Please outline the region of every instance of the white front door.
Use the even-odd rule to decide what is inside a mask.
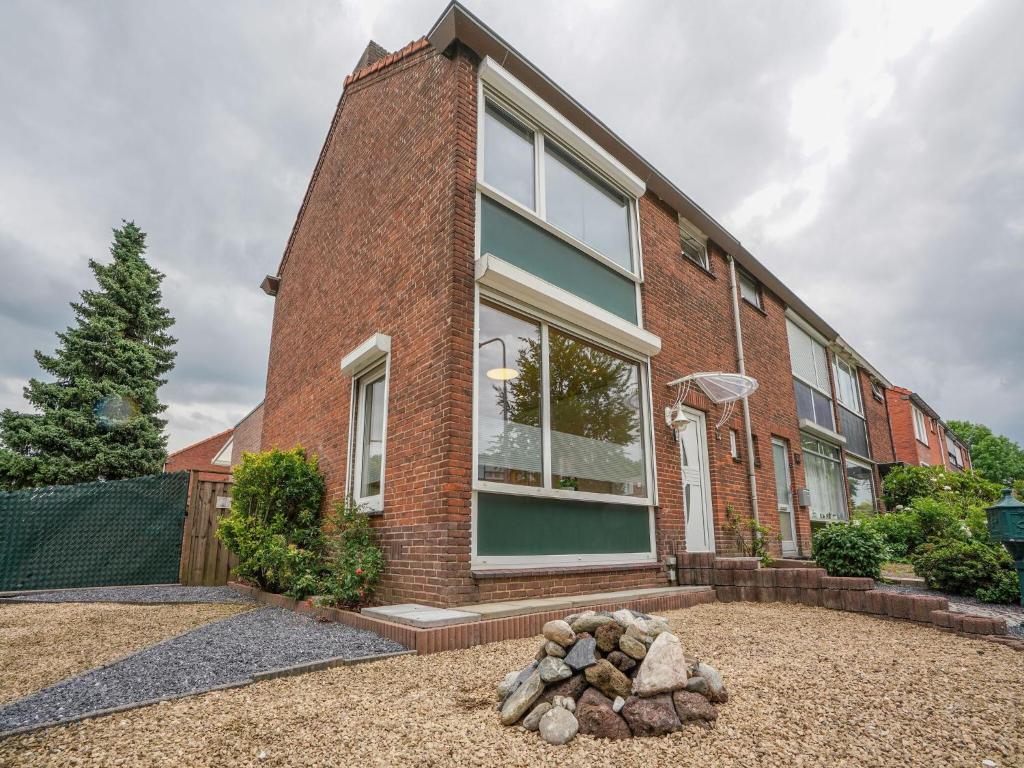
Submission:
[[[692,421],[681,434],[680,447],[687,552],[713,552],[715,548],[713,519],[710,497],[710,480],[708,467],[707,437],[705,415],[699,411],[683,408]]]
[[[792,486],[789,469],[787,444],[775,437],[772,441],[774,471],[776,487],[777,504],[781,542],[781,548],[784,555],[796,555],[797,551],[792,504]]]

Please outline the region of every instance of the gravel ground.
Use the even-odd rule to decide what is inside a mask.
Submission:
[[[921,594],[946,597],[949,601],[950,609],[955,611],[1006,619],[1008,632],[1011,635],[1024,638],[1024,606],[1016,605],[985,603],[972,597],[953,595],[937,590],[909,585],[876,583],[875,589],[878,589],[909,594]]]
[[[169,585],[145,586],[100,587],[28,593],[7,598],[0,599],[0,602],[38,602],[53,603],[76,602],[98,602],[143,604],[156,603],[253,603],[250,599],[225,586],[213,587]]]
[[[1003,646],[944,633],[926,626],[798,605],[734,603],[707,605],[667,614],[687,649],[717,666],[731,689],[714,729],[694,725],[665,738],[600,743],[580,735],[566,747],[550,747],[533,734],[500,727],[494,705],[494,686],[508,670],[522,667],[536,649],[537,639],[513,641],[423,657],[404,656],[355,667],[338,668],[204,695],[0,741],[0,766],[113,765],[188,766],[531,766],[645,768],[658,765],[687,766],[978,766],[987,758],[1001,768],[1024,765],[1024,664],[1020,655]]]
[[[216,686],[247,681],[256,673],[298,664],[336,657],[350,658],[405,650],[403,646],[370,632],[335,623],[320,623],[309,617],[274,608],[264,608],[243,613],[221,621],[211,623],[146,649],[113,664],[58,683],[0,709],[0,732],[79,716],[90,712],[199,691],[207,691]]]
[[[99,666],[210,621],[226,618],[246,608],[238,605],[205,605],[199,604],[136,606],[109,604],[73,604],[51,605],[7,603],[0,606],[0,703],[16,699],[68,677]]]

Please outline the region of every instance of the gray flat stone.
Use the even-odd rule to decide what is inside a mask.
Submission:
[[[362,608],[360,613],[368,617],[423,628],[430,628],[475,622],[481,620],[478,614],[466,611],[432,607],[416,604],[400,604],[388,606]]]

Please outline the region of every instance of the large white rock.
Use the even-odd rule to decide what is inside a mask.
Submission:
[[[562,745],[574,738],[578,731],[578,722],[575,716],[564,707],[554,707],[546,712],[540,720],[539,729],[541,737],[548,743],[554,745]]]
[[[648,651],[633,681],[632,689],[634,694],[641,697],[648,697],[684,688],[688,678],[688,668],[682,644],[678,637],[671,633],[665,631],[655,639]]]

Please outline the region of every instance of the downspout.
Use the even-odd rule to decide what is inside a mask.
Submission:
[[[742,407],[746,445],[747,465],[753,519],[760,524],[758,506],[757,485],[756,480],[752,430],[748,398],[742,397]],[[730,283],[737,349],[737,361],[738,371],[741,375],[745,375],[745,361],[741,323],[737,275],[735,263],[732,256],[728,255]]]

